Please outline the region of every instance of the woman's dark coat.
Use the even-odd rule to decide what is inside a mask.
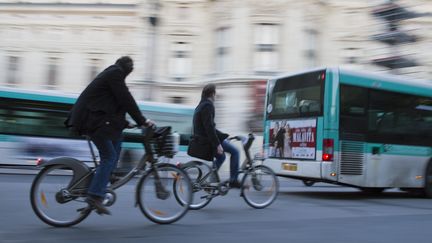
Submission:
[[[208,99],[202,99],[196,108],[194,113],[193,120],[193,138],[199,140],[200,143],[204,143],[211,144],[213,154],[216,154],[217,146],[221,144],[221,142],[227,138],[228,134],[223,133],[216,129],[216,125],[214,121],[215,113],[215,109],[214,105],[212,101]],[[193,146],[191,149],[194,150]]]

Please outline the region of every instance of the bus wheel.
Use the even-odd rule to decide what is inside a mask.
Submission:
[[[314,185],[316,183],[314,181],[308,180],[303,180],[303,183],[304,185],[309,187]]]
[[[368,187],[365,187],[361,188],[361,190],[363,193],[375,195],[380,194],[386,189],[384,188],[380,188]]]
[[[424,191],[425,197],[430,198],[432,198],[432,161],[430,161],[426,169],[425,178]]]
[[[423,188],[400,188],[401,191],[404,191],[410,194],[415,197],[425,197],[425,190],[424,192]]]

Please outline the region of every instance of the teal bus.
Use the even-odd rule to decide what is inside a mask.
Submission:
[[[34,166],[38,158],[48,159],[60,156],[67,156],[79,159],[93,165],[89,147],[86,140],[82,137],[73,137],[63,123],[70,109],[77,99],[77,95],[71,94],[63,94],[56,91],[31,91],[19,89],[1,87],[0,92],[0,166]],[[145,116],[155,121],[158,126],[172,126],[172,131],[180,134],[180,144],[179,151],[174,159],[187,161],[186,149],[191,132],[194,107],[184,105],[149,102],[138,102],[139,107]],[[132,162],[140,158],[143,152],[143,145],[125,140],[123,144],[120,166],[126,166],[130,167]],[[125,133],[137,133],[139,129],[128,129]]]
[[[263,146],[266,164],[280,176],[303,180],[307,186],[315,182],[325,182],[356,187],[368,192],[381,192],[388,188],[400,188],[404,190],[425,193],[427,197],[432,197],[432,82],[389,75],[381,75],[345,70],[341,68],[323,68],[270,79],[267,84],[264,126],[264,139]]]

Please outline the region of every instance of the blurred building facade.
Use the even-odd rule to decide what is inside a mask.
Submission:
[[[217,124],[230,132],[242,132],[259,129],[263,110],[265,80],[281,74],[322,66],[345,66],[350,68],[382,72],[392,72],[387,67],[378,65],[376,61],[397,55],[416,60],[415,66],[401,68],[397,73],[428,79],[432,73],[432,17],[425,15],[404,19],[398,22],[398,30],[416,37],[416,41],[391,46],[375,37],[388,31],[387,23],[373,13],[392,1],[374,0],[302,0],[124,0],[120,1],[108,0],[0,0],[0,85],[5,86],[20,87],[30,89],[51,89],[66,92],[80,92],[97,73],[123,55],[131,55],[135,61],[135,71],[127,79],[135,98],[157,101],[195,105],[199,101],[202,85],[211,81],[217,84]],[[427,0],[399,0],[394,2],[410,11],[422,13],[432,12],[432,3]]]

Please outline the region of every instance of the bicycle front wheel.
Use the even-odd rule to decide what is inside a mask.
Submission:
[[[73,178],[74,171],[71,167],[64,165],[56,165],[43,168],[35,178],[32,184],[30,194],[30,199],[32,208],[35,213],[43,222],[56,227],[68,227],[79,223],[87,217],[91,213],[89,211],[80,212],[77,210],[87,206],[84,200],[80,200],[78,196],[71,195],[68,188]]]
[[[260,209],[268,206],[273,203],[277,196],[279,191],[279,183],[277,178],[275,174],[269,167],[263,165],[259,165],[254,167],[250,170],[245,172],[245,174],[242,180],[241,194],[248,205],[254,208]]]
[[[187,174],[179,168],[170,164],[158,164],[156,170],[151,169],[142,177],[138,183],[136,194],[138,199],[137,202],[141,210],[146,217],[155,223],[164,224],[172,223],[182,218],[186,213],[192,201],[192,189],[191,182]],[[181,192],[182,200],[182,204],[177,200],[174,191]]]

